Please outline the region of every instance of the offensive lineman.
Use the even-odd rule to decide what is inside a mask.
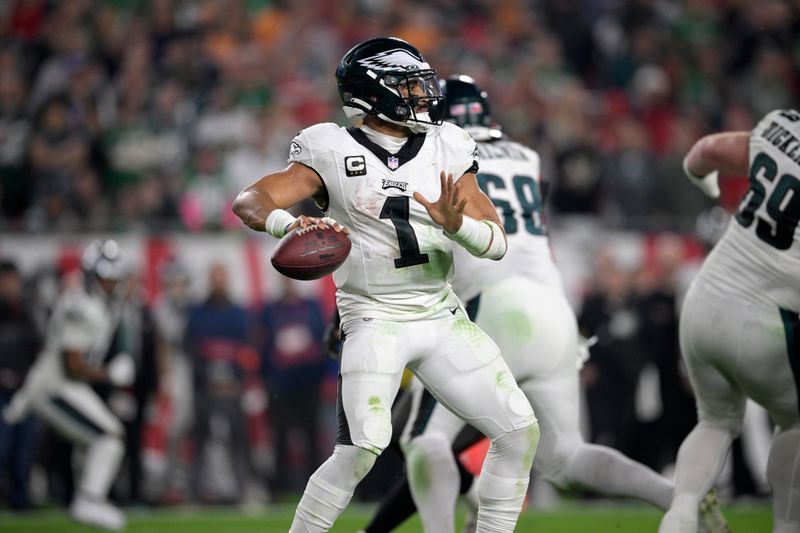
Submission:
[[[513,379],[495,344],[469,320],[447,281],[451,273],[453,241],[475,255],[499,260],[506,252],[506,240],[493,205],[477,186],[475,144],[466,132],[451,124],[442,124],[443,99],[435,72],[413,46],[397,38],[376,38],[357,45],[343,57],[336,72],[340,95],[348,117],[364,115],[363,126],[344,129],[330,123],[315,125],[300,132],[291,143],[288,169],[265,176],[241,192],[234,203],[234,210],[250,228],[281,237],[293,228],[329,224],[339,231],[349,231],[353,247],[347,260],[334,274],[345,341],[340,364],[339,430],[333,455],[311,477],[296,512],[290,533],[327,532],[349,501],[354,490],[389,441],[391,433],[391,408],[405,365],[418,375],[434,396],[488,436],[492,442],[479,488],[478,530],[482,532],[512,532],[520,512],[539,435],[538,424],[528,401]],[[313,196],[332,218],[293,217],[282,209]]]
[[[103,365],[119,320],[126,293],[127,268],[119,245],[113,240],[93,241],[83,252],[82,262],[86,283],[81,288],[68,289],[57,302],[48,324],[45,345],[23,386],[4,413],[7,420],[17,420],[31,409],[43,420],[72,441],[87,446],[85,467],[76,496],[70,506],[70,514],[75,521],[112,530],[122,530],[126,524],[123,512],[108,501],[107,497],[124,455],[123,426],[94,391],[90,384],[110,383],[115,386],[129,386],[134,380],[134,363],[129,354],[121,353],[113,357],[108,364]]]
[[[749,176],[750,187],[725,234],[708,257],[685,297],[680,323],[680,345],[697,401],[699,423],[682,443],[677,460],[674,498],[659,528],[660,533],[695,532],[698,499],[716,480],[733,439],[741,431],[746,399],[751,398],[768,410],[777,426],[768,461],[767,476],[773,492],[774,533],[800,532],[800,429],[798,407],[800,388],[800,241],[800,111],[777,110],[767,114],[751,132],[729,132],[705,136],[693,145],[683,162],[688,178],[710,196],[718,197],[717,172]]]
[[[673,492],[670,481],[610,448],[584,442],[579,429],[578,334],[575,316],[563,292],[561,278],[552,258],[542,208],[546,183],[541,182],[538,153],[506,138],[493,126],[487,95],[468,76],[456,76],[443,82],[448,120],[465,128],[477,142],[482,167],[477,180],[503,217],[510,248],[502,260],[488,265],[456,251],[453,287],[475,318],[476,322],[498,345],[515,377],[539,416],[542,434],[533,470],[557,486],[579,485],[602,493],[639,498],[666,510]],[[422,389],[417,388],[405,436],[408,480],[426,532],[450,532],[454,530],[454,509],[459,490],[467,487],[459,478],[459,468],[450,446],[465,426]],[[383,501],[382,510],[403,507],[399,490],[393,491],[399,503]],[[371,533],[389,531],[373,524],[365,530]]]

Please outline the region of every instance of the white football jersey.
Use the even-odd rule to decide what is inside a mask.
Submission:
[[[465,131],[449,123],[430,128],[427,133],[413,135],[395,155],[369,140],[364,132],[357,128],[343,128],[331,123],[323,123],[302,130],[291,143],[289,161],[309,166],[320,176],[327,190],[328,199],[327,214],[350,229],[351,251],[346,261],[333,275],[337,290],[337,304],[344,323],[355,318],[381,318],[395,320],[410,320],[437,315],[459,304],[448,283],[452,271],[454,243],[443,234],[443,229],[432,221],[424,207],[411,197],[416,190],[431,201],[440,197],[440,171],[453,174],[457,181],[464,173],[477,170],[475,142]]]
[[[509,140],[503,139],[477,143],[481,163],[478,182],[482,190],[493,202],[503,223],[508,241],[508,251],[500,261],[489,261],[475,257],[459,247],[455,253],[455,273],[452,283],[457,295],[466,302],[478,295],[489,284],[514,276],[524,276],[546,285],[562,289],[562,282],[551,252],[543,211],[540,177],[540,163],[538,154],[530,148]]]
[[[700,273],[700,278],[712,286],[731,292],[744,294],[753,299],[800,313],[800,230],[797,225],[800,220],[800,112],[792,110],[777,110],[766,115],[751,133],[749,145],[750,187],[726,232],[707,259]]]
[[[81,288],[67,291],[57,301],[47,327],[45,345],[27,379],[31,386],[48,388],[69,379],[65,371],[64,350],[82,351],[88,364],[99,367],[106,355],[116,327],[118,310],[112,310],[104,297],[97,294],[90,294]]]

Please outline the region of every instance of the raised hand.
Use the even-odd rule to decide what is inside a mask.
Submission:
[[[428,200],[418,192],[413,192],[413,198],[425,207],[430,217],[436,224],[442,226],[449,233],[456,233],[460,228],[462,223],[464,210],[467,203],[467,198],[460,199],[452,174],[446,174],[443,170],[440,174],[441,195],[434,203]]]

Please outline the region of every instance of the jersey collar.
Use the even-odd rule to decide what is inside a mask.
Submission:
[[[347,128],[348,132],[353,138],[357,142],[374,154],[388,169],[393,171],[414,158],[418,154],[422,147],[426,137],[426,133],[412,134],[406,143],[396,154],[392,154],[369,139],[361,129],[352,126]]]

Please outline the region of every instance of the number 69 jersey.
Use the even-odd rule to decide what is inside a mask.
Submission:
[[[342,128],[330,122],[310,127],[300,132],[290,145],[289,161],[307,165],[320,176],[327,190],[328,199],[327,214],[350,229],[351,251],[346,261],[333,275],[337,290],[337,303],[343,323],[356,318],[378,318],[396,320],[414,320],[444,313],[459,304],[448,283],[452,270],[453,243],[431,219],[424,207],[411,196],[416,190],[431,201],[440,197],[440,171],[453,174],[457,181],[464,173],[477,171],[475,143],[467,133],[455,125],[446,123],[410,137],[396,154],[392,154],[368,139],[365,133],[357,128]]]
[[[798,312],[800,308],[800,231],[797,226],[800,219],[800,113],[792,110],[776,110],[766,115],[751,133],[749,145],[749,189],[725,234],[710,255],[701,272],[702,278],[711,286],[746,295],[752,299]]]

